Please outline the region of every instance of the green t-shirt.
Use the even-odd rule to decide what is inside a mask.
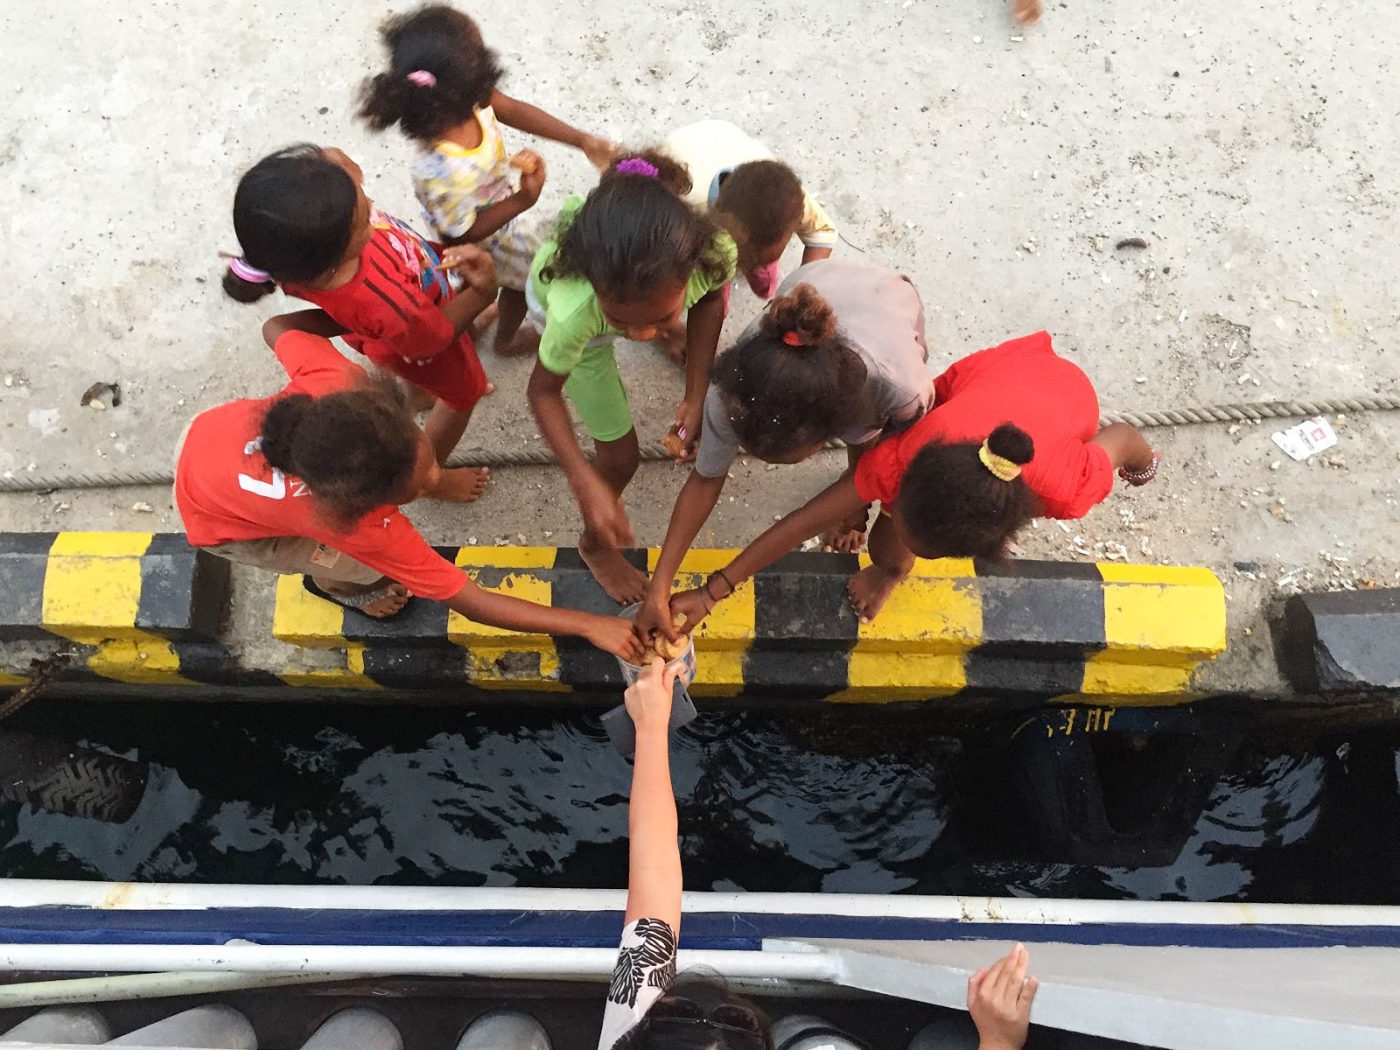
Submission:
[[[567,376],[576,368],[590,344],[597,339],[614,335],[614,330],[607,322],[592,286],[583,278],[569,277],[548,281],[540,273],[553,259],[557,250],[557,232],[537,251],[531,267],[530,277],[532,288],[546,313],[546,322],[539,347],[539,359],[545,368],[557,375]],[[726,231],[719,231],[715,243],[724,261],[725,273],[721,280],[713,280],[700,269],[692,273],[686,285],[684,302],[686,309],[733,278],[737,263],[737,247]],[[559,227],[570,221],[585,201],[583,196],[574,195],[565,201],[560,212]]]

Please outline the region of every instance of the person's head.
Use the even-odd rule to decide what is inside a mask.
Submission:
[[[261,451],[269,465],[304,482],[326,518],[338,528],[347,529],[375,507],[412,502],[437,483],[441,472],[430,442],[414,422],[399,384],[386,377],[375,377],[353,388],[319,397],[297,394],[274,400],[260,426]]]
[[[558,237],[558,251],[544,272],[545,278],[582,277],[592,286],[608,324],[626,338],[642,341],[654,339],[677,321],[684,307],[685,288],[694,271],[705,271],[717,284],[728,271],[717,242],[718,228],[709,218],[683,200],[691,181],[683,165],[657,151],[624,154],[606,173]]]
[[[929,443],[916,454],[902,479],[892,515],[898,534],[911,551],[922,557],[980,557],[1004,561],[1004,544],[1037,513],[1038,503],[1020,474],[1020,468],[1032,460],[1035,448],[1029,434],[1006,422],[993,430],[984,443]]]
[[[680,975],[664,996],[655,1003],[637,1027],[619,1045],[627,1050],[773,1050],[770,1021],[751,1001],[734,993],[717,974],[688,972]]]
[[[740,442],[747,451],[768,463],[793,463],[808,458],[829,440],[854,424],[866,375],[865,363],[838,330],[837,320],[830,306],[810,284],[800,283],[787,294],[774,299],[761,317],[755,335],[724,352],[712,368],[712,378]]]
[[[722,179],[713,209],[719,220],[734,236],[739,249],[739,269],[745,271],[776,262],[799,227],[804,211],[804,191],[795,173],[786,165],[774,160],[759,160],[740,165]]]
[[[408,137],[430,145],[473,116],[476,108],[486,106],[503,73],[495,52],[486,46],[474,20],[446,4],[430,4],[387,19],[380,28],[380,36],[389,54],[389,68],[364,82],[361,89],[359,116],[378,132],[397,124]]]
[[[333,271],[350,258],[357,257],[371,238],[370,204],[361,187],[363,175],[357,164],[338,149],[301,144],[281,149],[258,162],[241,178],[235,194],[232,223],[243,254],[229,265],[222,282],[226,294],[241,302],[254,302],[284,282],[311,283]]]

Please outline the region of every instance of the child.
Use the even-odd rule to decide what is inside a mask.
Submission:
[[[174,495],[191,543],[233,560],[288,574],[301,572],[311,593],[378,620],[401,612],[413,593],[442,602],[471,619],[512,630],[579,635],[622,658],[633,659],[639,649],[630,623],[619,618],[545,607],[479,589],[462,570],[432,549],[397,508],[432,490],[440,468],[425,435],[415,426],[397,383],[384,379],[375,381],[334,349],[327,336],[338,330],[317,310],[267,321],[263,335],[288,373],[288,385],[271,398],[237,401],[202,412],[190,424],[178,455]]]
[[[579,148],[600,170],[610,161],[614,146],[605,140],[583,133],[532,106],[504,95],[496,88],[502,74],[495,52],[486,47],[475,21],[448,5],[432,4],[389,19],[379,31],[390,56],[390,69],[366,81],[362,89],[360,116],[378,132],[397,124],[420,147],[412,169],[414,188],[434,237],[445,244],[477,243],[492,256],[501,288],[495,350],[508,355],[533,352],[539,336],[533,329],[519,332],[526,310],[524,288],[539,241],[519,217],[537,202],[545,180],[544,162],[530,150],[519,151],[508,163],[500,124]],[[511,166],[521,170],[519,190],[512,188]]]
[[[616,336],[650,342],[677,322],[683,310],[688,310],[686,390],[676,412],[677,430],[693,444],[699,433],[709,373],[723,319],[721,290],[734,275],[736,251],[732,238],[681,198],[689,181],[677,163],[661,154],[643,153],[617,162],[585,200],[575,197],[564,203],[556,236],[535,257],[528,291],[544,332],[527,393],[540,429],[564,468],[586,524],[579,541],[580,553],[605,591],[618,602],[637,602],[643,595],[645,576],[623,558],[620,548],[632,544],[632,532],[620,497],[639,464],[639,448],[626,393],[619,377],[613,344]],[[590,465],[576,440],[563,393],[569,394],[595,444],[596,458]]]
[[[243,255],[232,260],[222,283],[227,294],[240,302],[253,302],[281,286],[286,293],[319,305],[344,330],[346,342],[380,367],[397,374],[436,398],[424,426],[442,465],[464,433],[476,403],[490,389],[468,330],[472,321],[496,298],[490,258],[471,248],[452,249],[448,258],[399,220],[376,210],[362,190],[362,170],[340,150],[304,144],[283,149],[263,159],[243,176],[236,191],[233,219]],[[466,502],[478,498],[490,475],[483,469],[444,470],[432,498]],[[443,268],[459,267],[468,287],[454,294]]]
[[[777,161],[765,146],[728,121],[706,120],[676,130],[662,143],[661,150],[687,166],[693,185],[686,198],[698,207],[708,207],[720,223],[733,235],[739,250],[738,266],[755,295],[765,300],[773,297],[779,282],[778,261],[791,238],[799,236],[804,246],[802,265],[829,257],[840,235],[821,205],[806,192],[790,167]]]
[[[638,625],[643,636],[669,618],[669,586],[684,555],[720,497],[728,472],[741,448],[768,463],[788,464],[803,461],[837,436],[847,442],[851,468],[879,438],[908,426],[930,408],[934,398],[933,379],[928,373],[922,302],[909,279],[881,267],[824,259],[801,267],[786,280],[779,296],[716,363],[705,405],[704,424],[694,469],[680,493]],[[855,551],[863,544],[868,508],[864,505],[827,538],[829,547]]]
[[[766,531],[726,567],[708,578],[704,587],[673,595],[669,610],[686,618],[678,629],[664,615],[649,626],[672,637],[689,631],[740,583],[805,540],[878,499],[883,509],[870,538],[871,565],[852,576],[848,589],[861,622],[873,620],[893,590],[912,570],[914,559],[957,556],[1002,559],[1006,543],[1033,517],[1080,518],[1110,493],[1114,473],[1134,486],[1146,484],[1156,476],[1159,458],[1137,430],[1123,423],[1098,429],[1098,398],[1082,370],[1054,352],[1049,334],[1042,331],[958,360],[935,381],[935,406],[915,424],[863,455],[856,469]]]

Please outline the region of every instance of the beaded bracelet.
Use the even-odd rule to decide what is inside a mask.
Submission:
[[[1140,485],[1145,484],[1153,480],[1157,474],[1161,459],[1160,454],[1154,452],[1151,464],[1147,469],[1139,472],[1129,471],[1126,466],[1119,468],[1118,474],[1121,479],[1132,484]]]

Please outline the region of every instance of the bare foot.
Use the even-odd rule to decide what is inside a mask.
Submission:
[[[1042,7],[1041,0],[1013,0],[1012,14],[1014,19],[1021,24],[1030,24],[1038,21],[1042,13]]]
[[[606,546],[589,546],[586,537],[581,536],[579,542],[579,553],[599,584],[612,599],[624,605],[642,601],[646,593],[647,576],[628,562],[617,548]]]
[[[854,574],[848,581],[848,592],[854,609],[862,623],[869,623],[879,613],[895,588],[909,574],[896,572],[872,565]]]
[[[487,486],[490,476],[488,468],[471,468],[463,467],[444,469],[441,473],[440,482],[425,494],[427,498],[448,502],[465,503],[475,501],[483,492]]]
[[[489,396],[493,394],[497,391],[496,385],[488,380],[482,396]]]
[[[482,310],[470,324],[469,329],[474,341],[498,319],[499,309],[497,302],[493,302]]]
[[[866,548],[867,534],[864,529],[834,529],[822,535],[823,551],[829,552],[850,553],[858,553]]]
[[[504,346],[499,345],[499,340],[492,348],[497,355],[504,357],[516,357],[537,354],[542,334],[531,326],[522,326],[511,340]]]
[[[389,593],[382,598],[367,605],[355,607],[355,611],[375,619],[384,619],[401,611],[411,598],[410,592],[401,584],[394,583],[389,585]],[[322,590],[329,594],[339,597],[351,597],[381,588],[378,583],[367,588],[331,581],[317,582]]]

